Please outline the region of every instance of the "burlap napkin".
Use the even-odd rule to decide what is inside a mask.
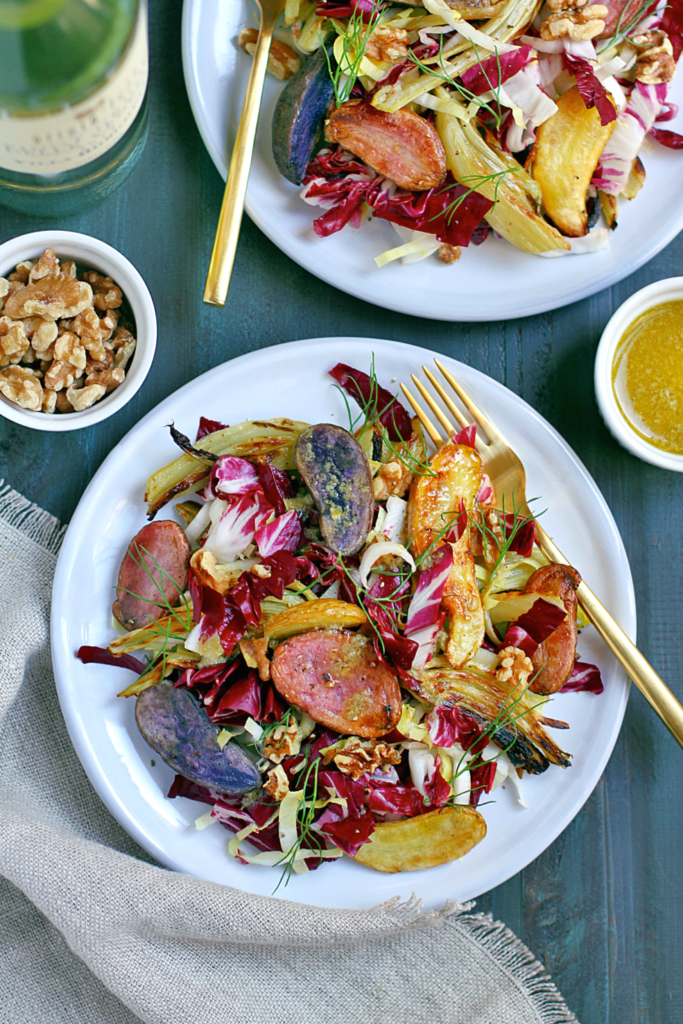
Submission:
[[[510,931],[487,915],[465,913],[471,908],[448,904],[440,913],[422,913],[417,899],[399,906],[394,900],[367,912],[324,910],[250,895],[161,869],[123,832],[96,795],[75,756],[61,716],[52,673],[48,639],[48,623],[52,580],[63,528],[49,515],[0,482],[0,973],[0,1020],[9,1024],[133,1024],[139,1018],[150,1024],[348,1024],[578,1024],[538,962]]]

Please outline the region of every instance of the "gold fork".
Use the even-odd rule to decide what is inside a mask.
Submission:
[[[256,0],[261,12],[260,31],[252,65],[237,135],[235,141],[222,203],[203,299],[206,304],[223,307],[226,300],[239,236],[262,95],[270,48],[276,23],[285,6],[286,0]]]
[[[676,740],[683,748],[683,708],[661,679],[585,582],[581,582],[576,592],[581,606],[610,649]],[[529,514],[525,490],[525,471],[522,462],[492,422],[477,406],[438,359],[435,364],[478,428],[476,445],[486,472],[492,480],[498,500],[504,499],[506,508],[515,508]],[[441,448],[457,429],[416,376],[411,375],[416,388],[447,434],[444,438],[408,388],[401,384],[401,388],[433,443]],[[460,427],[468,426],[468,421],[429,369],[423,366],[423,370],[437,394]],[[537,538],[542,551],[551,562],[568,564],[566,557],[537,522]],[[486,442],[481,436],[480,429],[486,434]]]

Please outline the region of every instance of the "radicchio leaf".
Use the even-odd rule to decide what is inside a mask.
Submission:
[[[590,692],[594,694],[598,694],[602,693],[604,689],[599,668],[597,666],[580,661],[576,661],[571,674],[561,688],[560,692]]]
[[[115,666],[128,669],[140,675],[144,672],[146,667],[144,663],[130,654],[116,655],[109,653],[106,649],[95,646],[84,645],[79,648],[77,652],[77,657],[85,664],[97,663]]]
[[[451,798],[451,785],[444,779],[439,770],[441,763],[441,758],[437,756],[435,760],[435,766],[431,778],[424,783],[425,792],[431,803],[435,807],[443,806]]]
[[[272,506],[278,516],[282,515],[287,511],[285,499],[292,497],[293,492],[292,483],[286,472],[277,469],[267,464],[258,464],[257,469],[259,480],[267,502]]]
[[[338,363],[329,373],[346,392],[363,406],[372,403],[376,404],[377,411],[381,413],[380,420],[392,441],[408,441],[412,434],[412,425],[409,415],[401,403],[367,374],[343,363]]]
[[[196,437],[196,441],[197,441],[207,435],[227,428],[228,425],[216,420],[211,420],[201,415]]]
[[[440,626],[440,607],[443,593],[453,565],[453,551],[450,544],[445,544],[435,554],[431,567],[421,572],[409,606],[404,634],[406,638],[415,641],[418,645],[411,667],[418,670],[424,668],[433,652],[435,639]]]
[[[375,216],[406,228],[425,232],[436,236],[438,241],[455,246],[468,247],[475,230],[483,218],[492,208],[494,203],[481,194],[455,181],[449,172],[443,184],[427,191],[415,192],[399,189],[392,196],[386,191],[380,191],[373,197],[368,195],[367,202],[373,207]]]
[[[470,806],[477,806],[483,794],[490,792],[494,782],[496,773],[496,766],[495,761],[490,761],[486,763],[470,769]]]
[[[595,107],[600,117],[600,121],[603,126],[617,119],[617,112],[605,88],[596,76],[590,63],[583,58],[564,52],[564,63],[569,73],[575,77],[578,90],[587,109]]]
[[[236,560],[254,540],[254,535],[260,519],[270,511],[270,506],[264,507],[265,503],[253,491],[242,495],[227,505],[218,521],[212,525],[204,542],[204,546],[214,554],[219,564],[229,563]]]
[[[296,511],[290,510],[269,523],[259,527],[255,533],[255,540],[261,557],[267,557],[281,550],[295,551],[301,541],[301,526]]]
[[[516,47],[508,52],[498,54],[479,62],[464,72],[461,76],[461,80],[466,88],[476,95],[480,95],[491,90],[495,90],[503,83],[523,69],[536,54],[530,46],[525,45]]]
[[[424,809],[424,801],[422,796],[414,786],[394,785],[384,785],[372,786],[368,799],[368,805],[371,811],[377,813],[386,813],[399,814],[409,817],[418,816]]]
[[[223,697],[213,713],[210,717],[213,722],[225,721],[235,717],[236,713],[245,713],[257,721],[261,718],[261,685],[256,670],[250,670],[246,677],[234,683]]]
[[[437,706],[426,718],[427,729],[433,744],[440,747],[447,748],[459,743],[465,750],[469,750],[482,734],[482,729],[471,715],[461,710],[456,706],[451,707]]]
[[[676,150],[683,149],[683,135],[677,133],[669,130],[652,127],[649,134],[659,143],[667,148]]]
[[[376,633],[373,638],[376,652],[380,658],[388,657],[393,665],[407,670],[412,667],[418,648],[417,642],[401,635],[396,631],[389,615],[382,607],[368,598],[364,603],[365,611],[373,621]]]
[[[243,495],[249,493],[259,486],[259,478],[255,466],[246,459],[232,456],[221,456],[212,468],[210,476],[210,481],[206,491],[206,496],[210,497],[230,495]]]
[[[466,427],[462,428],[458,433],[453,436],[452,440],[453,444],[465,445],[474,449],[476,441],[476,424],[472,423]]]
[[[368,842],[376,827],[375,819],[367,812],[358,818],[349,818],[333,821],[327,821],[319,831],[330,837],[336,846],[348,855],[354,857],[362,845]]]
[[[683,0],[668,0],[661,19],[660,28],[667,33],[672,44],[674,61],[678,61],[680,55],[683,50]]]

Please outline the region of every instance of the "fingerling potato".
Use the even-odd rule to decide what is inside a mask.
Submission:
[[[457,859],[468,853],[485,837],[487,830],[485,819],[475,808],[465,806],[440,808],[417,817],[379,824],[369,842],[360,847],[354,859],[373,869],[387,873],[428,869]]]

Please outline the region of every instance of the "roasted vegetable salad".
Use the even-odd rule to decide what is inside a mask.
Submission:
[[[375,258],[379,267],[398,258],[407,264],[437,253],[445,264],[457,262],[464,247],[481,244],[492,230],[525,253],[552,256],[589,253],[606,247],[619,219],[619,198],[632,201],[645,182],[645,170],[639,155],[647,137],[674,150],[683,147],[683,137],[660,126],[678,111],[667,98],[683,43],[683,4],[630,0],[497,0],[487,3],[464,0],[350,0],[287,0],[278,46],[290,52],[286,82],[275,109],[272,132],[274,161],[285,179],[302,187],[301,198],[319,210],[313,226],[321,238],[373,216],[393,223],[401,241]]]
[[[123,629],[107,648],[80,648],[81,659],[119,665],[138,677],[119,694],[136,700],[136,723],[145,740],[177,773],[168,796],[185,796],[210,806],[196,826],[220,823],[234,834],[228,851],[242,862],[281,867],[283,880],[345,854],[379,871],[396,872],[431,867],[461,857],[486,837],[485,800],[503,781],[522,803],[520,777],[570,766],[570,757],[550,734],[567,726],[546,714],[549,697],[561,690],[602,690],[599,670],[576,659],[578,572],[569,566],[548,565],[535,541],[535,521],[529,514],[500,506],[477,452],[474,426],[466,428],[435,453],[403,406],[371,374],[340,364],[330,370],[349,411],[349,428],[279,419],[228,426],[202,418],[196,441],[170,428],[183,454],[149,479],[146,496],[150,521],[131,541],[119,571],[113,613]],[[154,517],[175,498],[178,521]]]

